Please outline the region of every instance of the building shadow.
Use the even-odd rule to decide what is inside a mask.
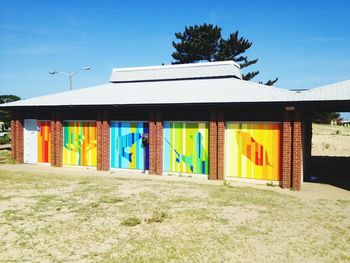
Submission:
[[[309,161],[309,166],[305,172],[304,177],[304,182],[312,182],[329,184],[346,190],[350,190],[350,157],[344,157],[322,156],[311,156],[310,163]]]

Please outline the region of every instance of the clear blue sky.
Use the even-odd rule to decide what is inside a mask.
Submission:
[[[280,78],[276,86],[289,89],[310,88],[350,79],[350,0],[296,1],[135,1],[92,1],[6,0],[0,0],[0,94],[14,94],[24,98],[32,97],[66,90],[68,86],[66,77],[62,75],[49,75],[47,71],[54,70],[63,71],[76,70],[84,66],[91,66],[93,70],[82,72],[73,79],[75,89],[107,83],[113,67],[141,66],[167,64],[171,63],[173,48],[171,42],[175,40],[174,33],[183,31],[184,26],[205,23],[213,23],[222,27],[224,36],[236,30],[243,36],[254,43],[248,53],[250,58],[259,58],[259,62],[251,69],[258,69],[261,73],[253,81],[264,81],[276,77]]]

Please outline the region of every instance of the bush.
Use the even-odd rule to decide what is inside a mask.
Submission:
[[[7,144],[9,144],[11,141],[8,135],[3,135],[5,136],[0,137],[0,145]]]

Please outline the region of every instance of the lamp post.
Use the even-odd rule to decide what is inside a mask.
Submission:
[[[79,70],[73,73],[70,71],[66,72],[50,71],[49,73],[50,75],[59,74],[63,74],[67,76],[69,80],[69,90],[72,90],[72,77],[77,74],[83,70],[89,70],[92,68],[88,67],[84,67]]]

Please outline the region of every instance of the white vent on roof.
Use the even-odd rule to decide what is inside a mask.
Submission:
[[[130,82],[153,81],[190,79],[211,78],[215,78],[234,77],[242,80],[242,76],[240,70],[240,66],[236,63],[232,61],[224,61],[222,62],[217,62],[197,63],[172,65],[144,67],[122,68],[113,69],[110,79],[110,82]]]

